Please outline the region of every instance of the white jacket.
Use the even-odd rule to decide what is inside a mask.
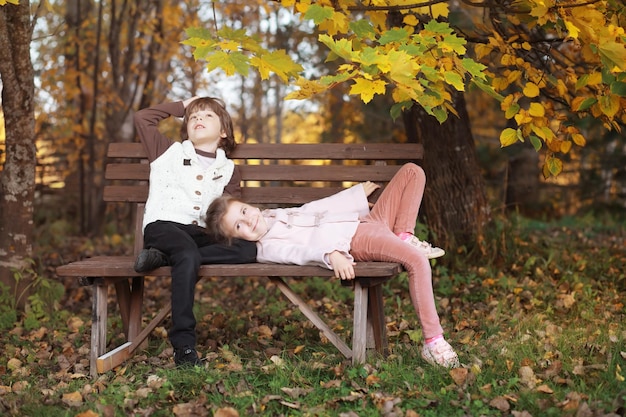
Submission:
[[[186,140],[181,143],[175,142],[161,155],[150,164],[150,183],[149,196],[146,203],[143,222],[143,227],[152,222],[159,220],[171,221],[186,224],[195,224],[205,227],[204,218],[207,208],[214,199],[221,196],[234,171],[234,162],[226,157],[223,149],[217,149],[215,162],[205,171],[199,164],[192,141]]]
[[[349,254],[351,241],[360,222],[360,218],[366,216],[369,212],[369,205],[362,185],[359,184],[334,195],[293,208],[273,209],[264,210],[263,214],[270,229],[257,243],[257,261],[263,263],[272,263],[321,266],[332,270],[332,268],[325,256],[335,250],[339,251],[351,260],[354,258]]]

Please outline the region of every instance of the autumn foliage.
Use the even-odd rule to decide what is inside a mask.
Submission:
[[[239,73],[245,75],[254,67],[265,80],[272,73],[298,88],[288,98],[305,99],[342,83],[350,84],[349,93],[368,103],[374,96],[390,93],[395,103],[391,111],[391,117],[398,117],[402,110],[418,105],[442,122],[455,111],[450,90],[465,91],[474,85],[499,101],[504,117],[516,124],[501,131],[500,142],[503,147],[519,142],[530,142],[535,149],[546,153],[543,173],[545,177],[558,175],[563,169],[561,155],[568,154],[573,146],[585,146],[587,139],[580,125],[582,120],[591,117],[601,120],[606,129],[620,131],[626,122],[626,35],[624,31],[626,6],[621,2],[603,1],[588,2],[543,0],[523,0],[507,3],[469,3],[450,11],[447,1],[413,2],[407,0],[349,1],[281,0],[281,5],[313,23],[319,32],[318,41],[328,49],[327,60],[340,62],[335,73],[312,79],[303,76],[302,67],[283,51],[266,49],[246,34],[245,29],[188,29],[189,39],[183,43],[194,47],[194,57],[208,61],[208,70],[220,68],[230,74]],[[485,13],[488,18],[480,20],[480,13]]]

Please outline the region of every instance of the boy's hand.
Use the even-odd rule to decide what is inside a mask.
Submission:
[[[329,254],[329,260],[335,274],[335,277],[339,278],[343,280],[351,280],[355,278],[354,267],[355,263],[349,259],[339,251],[334,251]]]
[[[200,98],[199,96],[195,96],[193,97],[192,97],[183,101],[184,108],[187,108],[190,103],[199,98]]]

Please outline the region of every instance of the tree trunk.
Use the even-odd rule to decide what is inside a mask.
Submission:
[[[32,277],[28,272],[33,255],[32,245],[34,232],[33,215],[33,205],[35,185],[36,159],[34,109],[34,73],[30,55],[30,44],[32,36],[29,1],[23,0],[18,5],[8,4],[0,7],[0,49],[3,53],[3,57],[0,61],[0,75],[2,79],[2,105],[5,122],[6,144],[6,158],[0,178],[0,263],[0,281],[13,291],[18,307],[24,307],[27,295],[27,289]],[[21,274],[20,280],[16,281],[14,274],[16,271]]]
[[[440,124],[434,117],[429,115],[419,106],[415,106],[403,116],[409,140],[416,140],[424,145],[424,159],[422,163],[427,179],[426,190],[420,213],[432,234],[431,243],[451,250],[463,245],[471,249],[482,240],[482,229],[489,216],[489,209],[483,182],[475,151],[475,147],[463,94],[456,94],[454,99],[459,118],[451,114],[446,122]]]

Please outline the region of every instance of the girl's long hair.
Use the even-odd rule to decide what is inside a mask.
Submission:
[[[231,244],[233,238],[229,236],[222,224],[223,219],[230,205],[235,202],[241,202],[241,200],[235,197],[228,195],[224,195],[217,198],[212,202],[207,210],[205,219],[206,227],[206,233],[217,243],[224,243]]]

